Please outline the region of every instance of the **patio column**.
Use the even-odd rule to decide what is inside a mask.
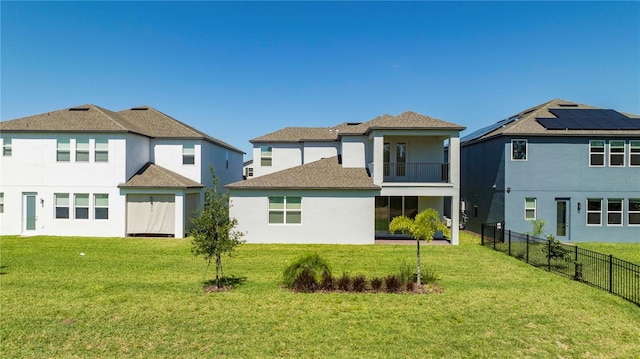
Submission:
[[[449,138],[449,150],[448,152],[449,156],[450,180],[453,186],[454,194],[452,197],[452,204],[451,212],[452,219],[451,238],[451,242],[454,246],[459,244],[459,232],[460,210],[460,138],[457,136]]]
[[[372,172],[373,182],[376,185],[381,186],[383,182],[383,178],[384,172],[383,173],[384,149],[384,137],[380,134],[374,132],[373,137],[373,168]]]

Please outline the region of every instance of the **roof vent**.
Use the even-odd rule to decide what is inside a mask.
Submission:
[[[349,126],[354,126],[359,125],[362,123],[360,122],[347,122],[348,127]]]
[[[561,103],[557,105],[560,107],[578,107],[578,104],[565,103]]]
[[[69,108],[68,112],[69,111],[87,111],[91,108],[87,107],[72,107],[74,108]]]
[[[148,110],[148,107],[135,107],[130,109],[133,111],[144,111]]]

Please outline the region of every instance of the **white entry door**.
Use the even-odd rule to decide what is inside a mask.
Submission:
[[[36,193],[23,193],[23,204],[22,227],[22,231],[24,235],[34,234],[36,230],[36,223],[37,219],[36,210]]]

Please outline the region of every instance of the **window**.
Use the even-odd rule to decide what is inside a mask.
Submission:
[[[607,199],[607,225],[622,225],[623,211],[623,206],[622,199]]]
[[[512,155],[511,159],[513,160],[517,160],[526,161],[527,159],[527,140],[521,139],[515,139],[511,141],[511,149]]]
[[[593,167],[603,167],[605,160],[605,146],[604,141],[600,140],[594,140],[589,142],[589,153],[590,157],[589,161],[589,165]]]
[[[389,165],[390,159],[390,143],[383,143],[383,166],[384,164],[383,172],[383,176],[389,176],[390,174],[390,169]]]
[[[587,225],[602,225],[602,199],[587,199]]]
[[[525,220],[535,220],[536,218],[536,198],[525,198]]]
[[[76,142],[76,162],[88,162],[89,160],[89,140],[87,139],[77,139]]]
[[[297,224],[301,223],[301,197],[280,196],[278,197],[269,197],[269,224]]]
[[[108,140],[106,139],[96,139],[95,142],[95,162],[108,162]]]
[[[89,219],[89,194],[75,194],[74,206],[75,210],[75,219]]]
[[[69,219],[69,193],[65,193],[67,194],[59,193],[54,194],[55,200],[55,219]]]
[[[0,213],[4,213],[4,193],[0,192]]]
[[[248,179],[248,177],[252,177],[253,175],[253,169],[252,167],[248,167],[246,168],[245,169],[245,175]]]
[[[629,199],[628,202],[628,225],[640,225],[640,199]]]
[[[629,142],[629,165],[632,166],[640,166],[640,141],[638,140],[632,140],[630,141]]]
[[[70,140],[68,139],[58,139],[57,142],[57,156],[56,160],[59,162],[69,162],[70,160]]]
[[[3,137],[3,150],[2,155],[8,157],[10,157],[12,154],[12,138]]]
[[[272,166],[272,147],[268,146],[262,146],[261,149],[261,166],[268,166],[266,167]]]
[[[108,205],[108,194],[94,194],[94,219],[108,219],[108,214],[109,210]]]
[[[613,140],[609,142],[609,166],[625,166],[625,140]]]
[[[407,147],[406,143],[396,143],[396,175],[401,177],[406,175],[406,169],[407,151]]]
[[[195,164],[195,149],[194,144],[184,144],[182,150],[183,164]]]

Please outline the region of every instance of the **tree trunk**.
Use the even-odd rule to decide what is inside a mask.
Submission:
[[[220,254],[216,254],[216,285],[219,289],[221,286],[220,280],[221,266],[221,256]]]
[[[421,266],[420,247],[420,243],[418,239],[417,240],[417,274],[416,283],[419,287],[421,284]]]

